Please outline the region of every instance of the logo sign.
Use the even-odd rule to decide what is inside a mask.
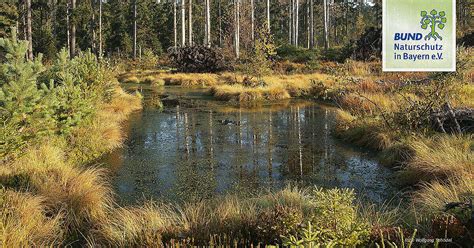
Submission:
[[[455,71],[456,63],[456,36],[455,38],[456,13],[455,0],[383,0],[383,46],[382,53],[383,71]]]

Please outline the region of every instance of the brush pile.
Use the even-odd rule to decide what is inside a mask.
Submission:
[[[168,52],[169,56],[179,72],[185,72],[200,73],[211,72],[216,72],[224,70],[226,68],[225,64],[224,57],[220,49],[216,48],[211,48],[204,46],[193,46],[189,47],[182,47],[170,48]]]
[[[431,118],[434,125],[437,130],[446,133],[474,133],[474,109],[466,108],[452,109],[449,105],[445,105],[441,111],[435,112],[431,114]]]
[[[382,42],[382,33],[380,28],[371,27],[371,28],[366,29],[364,33],[356,43],[353,54],[354,59],[359,60],[365,61],[369,61],[376,60],[381,58]]]

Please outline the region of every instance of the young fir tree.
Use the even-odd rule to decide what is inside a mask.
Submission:
[[[28,140],[36,136],[41,135],[51,130],[51,114],[50,110],[44,103],[44,91],[38,87],[37,78],[44,68],[41,62],[41,55],[37,56],[34,60],[27,60],[26,56],[28,48],[28,41],[19,41],[16,36],[16,31],[14,28],[10,39],[0,38],[0,46],[5,52],[4,60],[0,67],[0,120],[3,126],[0,132],[0,156],[4,156],[20,149],[25,145]]]
[[[269,74],[271,71],[271,63],[272,59],[276,54],[276,48],[273,42],[273,38],[266,24],[265,24],[257,30],[256,34],[256,38],[254,46],[246,60],[244,60],[244,66],[243,70],[248,76],[246,77],[256,77],[259,82],[263,76]]]

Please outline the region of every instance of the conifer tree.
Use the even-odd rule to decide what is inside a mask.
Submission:
[[[0,120],[3,126],[0,132],[2,143],[0,143],[0,156],[18,150],[25,145],[28,140],[35,136],[42,134],[50,129],[48,124],[49,110],[42,103],[44,94],[43,90],[39,88],[37,80],[39,75],[44,69],[41,62],[42,56],[40,55],[33,60],[27,60],[26,55],[28,51],[28,41],[19,41],[16,36],[16,31],[14,28],[10,39],[0,38],[0,47],[5,51],[5,61],[1,64],[0,71]]]

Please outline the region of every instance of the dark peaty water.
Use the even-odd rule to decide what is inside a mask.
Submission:
[[[393,196],[396,188],[390,184],[390,170],[380,166],[372,154],[365,150],[342,143],[330,134],[335,122],[335,109],[304,100],[287,101],[251,107],[242,107],[210,100],[202,90],[184,91],[179,88],[167,87],[157,91],[144,91],[146,99],[150,99],[150,95],[163,94],[178,95],[180,104],[176,106],[168,106],[161,112],[155,109],[146,109],[133,115],[128,125],[128,138],[124,147],[106,156],[103,160],[115,173],[113,184],[119,199],[124,205],[147,199],[171,201],[192,201],[227,193],[245,194],[264,190],[281,188],[290,183],[304,186],[339,187],[354,188],[357,192],[373,201],[380,202]]]

